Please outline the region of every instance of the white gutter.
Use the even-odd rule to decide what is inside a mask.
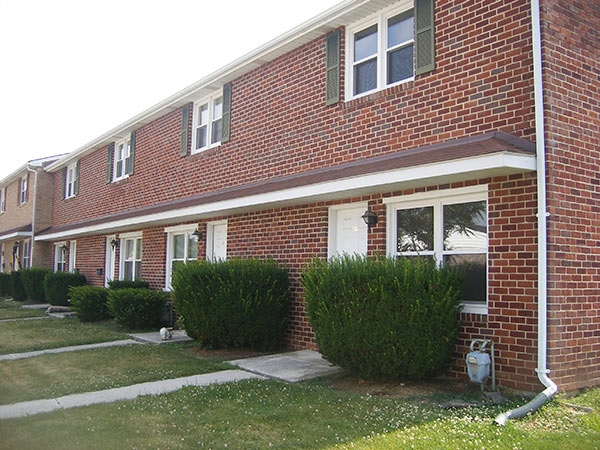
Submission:
[[[35,240],[36,220],[36,210],[38,182],[38,171],[33,169],[27,164],[27,169],[29,172],[34,173],[34,187],[33,191],[32,212],[31,236],[29,248],[30,256],[29,263],[30,261],[30,267],[34,267],[34,244]]]
[[[504,425],[510,418],[519,418],[537,410],[557,393],[559,387],[548,377],[549,371],[547,365],[547,257],[547,218],[549,214],[547,210],[546,159],[543,86],[542,67],[542,50],[540,9],[539,0],[532,0],[531,4],[534,74],[534,91],[536,134],[536,152],[538,212],[537,216],[538,226],[538,366],[536,370],[540,382],[547,388],[528,404],[514,410],[499,415],[493,422],[499,425]]]

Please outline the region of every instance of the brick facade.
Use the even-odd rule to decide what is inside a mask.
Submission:
[[[140,230],[143,234],[142,276],[155,288],[165,288],[167,235],[164,227],[188,223],[197,225],[204,235],[215,220],[227,220],[227,257],[271,257],[291,268],[293,302],[287,344],[291,348],[315,348],[314,337],[303,308],[303,293],[298,280],[304,264],[314,257],[327,258],[330,206],[365,203],[380,217],[368,234],[368,254],[388,252],[388,231],[395,219],[386,216],[386,199],[486,185],[488,206],[488,300],[486,313],[461,313],[461,332],[451,372],[465,378],[464,357],[473,338],[492,338],[496,343],[496,375],[501,386],[528,391],[539,391],[535,370],[537,365],[537,183],[534,168],[469,173],[469,164],[487,153],[472,154],[467,149],[473,139],[494,131],[510,137],[506,152],[525,157],[530,155],[523,144],[535,142],[534,80],[530,1],[468,2],[439,0],[436,3],[436,69],[413,80],[355,99],[325,105],[326,33],[228,79],[215,80],[215,84],[231,83],[231,140],[199,153],[180,156],[182,136],[191,142],[192,115],[185,128],[188,134],[182,134],[182,110],[200,97],[186,94],[148,122],[133,123],[80,156],[79,195],[62,199],[61,164],[54,169],[52,228],[42,240],[53,242],[58,236],[77,241],[77,266],[93,284],[104,284],[104,276],[95,273],[105,267],[106,236]],[[597,241],[598,143],[598,10],[594,5],[563,9],[553,1],[543,2],[545,89],[548,100],[549,364],[551,375],[565,391],[580,389],[600,382]],[[326,195],[314,191],[305,197],[293,198],[294,189],[431,164],[435,168],[465,160],[463,171],[431,178],[424,170],[421,178],[410,182],[401,178],[379,188],[345,189]],[[135,162],[132,176],[118,182],[106,183],[109,144],[135,131]],[[348,75],[345,71],[345,28],[337,23],[325,28],[341,30],[341,71],[342,88]],[[420,151],[423,157],[436,160],[391,160]],[[199,257],[206,255],[206,239],[199,242]],[[265,206],[259,202],[279,185]],[[185,210],[186,216],[172,217],[167,213]]]

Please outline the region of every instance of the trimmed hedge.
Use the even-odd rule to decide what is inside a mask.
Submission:
[[[250,348],[266,351],[274,350],[280,347],[287,324],[287,316],[290,294],[287,270],[279,267],[275,261],[252,259],[247,260],[233,259],[233,260],[213,262],[203,261],[188,263],[179,267],[173,274],[173,305],[188,335],[208,347],[217,348],[221,347]]]
[[[141,280],[113,280],[108,282],[108,286],[110,290],[129,288],[142,288],[149,289],[149,282]]]
[[[327,261],[314,259],[302,272],[301,281],[306,297],[306,309],[321,352],[330,362],[352,371],[365,378],[386,379],[409,378],[418,379],[443,373],[448,367],[455,348],[458,331],[458,313],[463,277],[461,272],[439,267],[435,262],[417,258],[369,258],[358,256],[342,256]]]
[[[0,296],[3,297],[7,297],[11,296],[11,275],[8,273],[0,273]]]
[[[42,303],[45,302],[44,279],[51,271],[50,269],[40,268],[21,269],[21,277],[25,291],[29,300],[38,301]]]
[[[107,306],[108,290],[102,287],[92,286],[74,286],[69,289],[69,293],[73,309],[77,314],[78,319],[83,322],[91,322],[109,319],[111,315]]]
[[[76,286],[81,286],[86,285],[87,281],[85,276],[83,274],[75,273],[56,272],[47,274],[44,280],[44,289],[47,302],[55,306],[69,306],[68,297],[69,299],[69,288]]]
[[[25,290],[20,271],[12,271],[10,275],[10,293],[14,301],[25,301],[27,298],[27,294]]]
[[[165,292],[151,290],[144,288],[123,288],[119,289],[110,289],[108,293],[108,308],[117,323],[129,329],[141,329],[155,327],[159,325],[168,300],[168,296]]]

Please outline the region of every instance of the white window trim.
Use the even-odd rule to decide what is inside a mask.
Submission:
[[[413,194],[399,197],[386,198],[382,202],[386,204],[387,230],[387,254],[392,257],[397,257],[397,251],[396,246],[397,238],[397,230],[395,218],[395,211],[399,209],[435,205],[434,207],[440,207],[440,205],[452,203],[462,203],[485,200],[489,206],[487,185],[477,185],[477,186]],[[489,291],[489,287],[486,293],[486,301],[481,303],[467,302],[462,303],[463,308],[461,312],[486,315],[488,313]],[[438,237],[434,245],[434,254],[437,261],[442,261],[442,245]],[[489,281],[489,265],[488,263],[486,276]],[[489,262],[489,241],[486,253]],[[437,217],[441,217],[438,210]]]
[[[27,202],[28,180],[28,178],[26,174],[25,176],[20,179],[19,186],[19,205],[23,205]]]
[[[223,93],[222,90],[208,97],[205,97],[200,100],[194,102],[193,106],[192,135],[192,141],[191,154],[199,153],[221,145],[221,140],[212,143],[212,125],[215,120],[214,115],[214,108],[215,100],[221,98],[221,108],[223,108]],[[207,137],[206,138],[207,145],[197,149],[197,135],[198,121],[200,117],[198,110],[202,105],[208,105]],[[221,116],[218,120],[222,120],[222,112]]]
[[[413,69],[413,77],[407,78],[391,84],[386,84],[387,68],[387,33],[381,33],[382,28],[387,30],[387,20],[395,15],[400,14],[414,8],[414,0],[402,0],[402,1],[377,13],[372,15],[367,18],[349,25],[346,29],[345,49],[346,59],[346,65],[345,98],[348,100],[359,98],[391,87],[413,81],[415,78]],[[378,24],[377,77],[377,88],[354,95],[354,35],[359,32],[375,24]],[[414,32],[413,34],[413,44],[414,42]]]
[[[186,237],[184,249],[184,254],[187,255],[188,249],[187,247],[188,243],[187,235],[192,233],[197,229],[197,225],[194,224],[190,225],[183,225],[168,227],[163,230],[167,235],[166,257],[165,278],[165,291],[172,291],[172,273],[171,268],[173,259],[172,255],[173,239],[175,235],[186,234]],[[186,256],[184,263],[187,263],[187,256]]]
[[[25,239],[27,240],[23,240],[23,242],[22,246],[23,250],[22,261],[23,268],[30,268],[31,266],[31,240],[29,239]]]
[[[77,174],[77,162],[68,166],[66,170],[65,184],[66,182],[65,191],[65,199],[75,197],[75,189]]]
[[[125,179],[129,177],[129,173],[127,173],[127,162],[131,157],[131,136],[128,137],[115,142],[113,153],[113,167],[112,180],[113,182]],[[122,144],[124,149],[124,154],[122,159],[117,159],[119,148]],[[120,176],[118,173],[118,163],[120,160],[122,163]]]
[[[67,268],[66,249],[65,247],[67,242],[63,241],[64,242],[58,242],[54,244],[54,272],[65,272]],[[59,270],[59,264],[63,264],[63,270]]]
[[[137,246],[137,239],[142,239],[142,252],[140,260],[134,259],[133,274],[135,277],[135,272],[136,264],[138,263],[141,265],[143,261],[143,232],[132,232],[130,233],[124,233],[120,234],[119,239],[119,269],[118,280],[124,280],[125,253],[125,241],[133,239],[136,243]],[[134,256],[137,249],[134,247]]]
[[[1,213],[5,212],[6,208],[6,188],[1,188],[0,191],[0,213]]]

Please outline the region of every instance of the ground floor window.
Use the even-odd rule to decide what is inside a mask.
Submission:
[[[435,191],[390,199],[386,199],[388,218],[388,253],[400,257],[412,257],[431,258],[447,266],[463,266],[467,272],[463,293],[464,310],[468,312],[485,312],[487,303],[487,260],[488,246],[487,217],[487,187],[480,187],[443,191]]]
[[[30,240],[24,240],[23,243],[23,254],[22,258],[23,262],[23,268],[30,268],[31,266],[31,245]]]
[[[169,289],[171,288],[172,276],[173,272],[181,265],[185,264],[190,261],[196,261],[198,258],[198,237],[194,233],[196,229],[196,225],[185,225],[166,228],[165,231],[167,234],[167,260],[166,275],[167,277],[165,286]]]
[[[121,248],[120,259],[120,279],[125,280],[137,280],[141,279],[142,251],[142,238],[141,234],[137,234],[133,235],[121,235],[120,250]]]

